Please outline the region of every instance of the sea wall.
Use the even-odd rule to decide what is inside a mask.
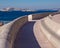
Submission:
[[[22,26],[26,23],[28,22],[28,17],[26,16],[22,17],[21,17],[15,20],[14,21],[14,22],[11,27],[9,33],[8,40],[9,44],[9,48],[13,48],[14,41],[16,37],[17,33]]]
[[[54,12],[50,14],[53,16],[57,14],[60,14],[60,12]]]
[[[16,36],[20,28],[24,26],[23,25],[29,21],[28,16],[23,16],[25,17],[22,17],[15,19],[13,24],[12,25],[9,32],[8,39],[9,48],[15,48],[13,47]],[[44,13],[42,14],[32,14],[31,18],[32,16],[32,20],[37,20],[47,16],[52,13]]]
[[[15,48],[13,46],[14,45],[14,42],[16,38],[16,36],[20,28],[23,27],[23,25],[28,22],[28,16],[23,16],[23,17],[20,17],[5,25],[3,25],[2,29],[0,28],[1,32],[4,34],[2,34],[0,32],[1,36],[2,36],[2,35],[5,34],[6,35],[5,38],[3,38],[4,39],[4,42],[0,39],[2,41],[2,44],[4,44],[4,47],[1,45],[1,48],[5,48],[5,46],[8,46],[6,48]],[[43,13],[43,14],[32,14],[31,18],[32,17],[32,20],[37,20],[47,16],[52,13]],[[7,45],[5,44],[7,42]],[[2,37],[1,37],[2,38]],[[1,44],[1,43],[0,44]]]
[[[47,16],[52,13],[42,13],[40,14],[32,14],[32,20],[38,20]]]

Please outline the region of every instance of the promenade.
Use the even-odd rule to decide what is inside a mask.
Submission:
[[[25,24],[20,30],[17,35],[16,39],[14,43],[14,48],[55,48],[53,46],[48,40],[42,32],[40,28],[40,21],[38,20],[34,20],[36,21],[31,21]]]
[[[45,14],[43,18],[41,15],[41,14],[37,16],[36,15],[32,16],[34,15],[31,15],[20,17],[16,19],[9,23],[5,24],[0,27],[0,48],[60,48],[60,44],[59,46],[60,42],[60,23],[59,18],[60,20],[60,14],[59,14],[52,16],[51,15],[45,16]]]

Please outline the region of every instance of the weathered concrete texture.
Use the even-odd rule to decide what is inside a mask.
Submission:
[[[43,13],[45,14],[42,13],[40,14],[32,14],[32,19],[34,20],[38,20],[47,16],[52,13]]]
[[[52,18],[55,22],[60,24],[60,14],[57,14],[52,17]]]
[[[7,36],[8,38],[9,29],[10,29],[13,22],[6,24],[0,27],[0,48],[10,48],[8,47],[8,43]]]
[[[55,33],[58,35],[59,37],[60,35],[58,34],[57,33],[60,28],[60,24],[58,23],[57,23],[48,17],[47,17],[42,20],[43,24],[44,24],[49,28]]]

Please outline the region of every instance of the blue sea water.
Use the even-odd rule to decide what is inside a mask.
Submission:
[[[43,11],[45,10],[41,10],[32,12],[20,11],[0,11],[0,23],[2,21],[6,22],[6,23],[15,19],[21,16],[32,14],[42,13],[49,12],[58,12],[56,11],[51,10],[45,11],[47,10]]]

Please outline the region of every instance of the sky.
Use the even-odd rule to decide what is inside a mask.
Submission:
[[[45,9],[56,8],[60,8],[60,0],[0,0],[0,8],[15,7],[16,8],[23,8],[36,9]]]

